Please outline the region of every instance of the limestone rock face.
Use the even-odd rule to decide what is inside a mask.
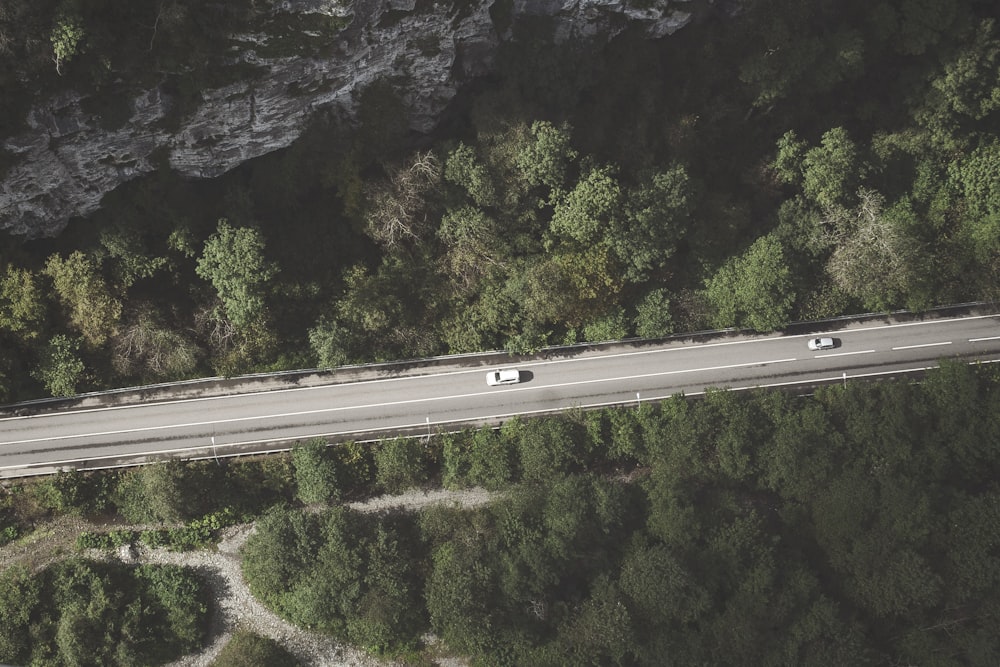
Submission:
[[[271,15],[322,15],[347,25],[315,56],[275,56],[266,48],[276,37],[265,31],[232,36],[240,46],[233,61],[255,68],[256,76],[234,84],[201,92],[201,101],[176,124],[164,122],[178,102],[168,91],[153,87],[130,100],[131,116],[119,129],[105,130],[80,95],[71,91],[55,95],[32,108],[25,122],[29,130],[1,139],[4,150],[17,159],[0,180],[0,227],[31,237],[58,235],[71,217],[89,214],[99,207],[102,197],[122,183],[167,164],[188,177],[215,177],[246,161],[291,144],[302,133],[311,117],[319,111],[350,116],[356,111],[356,93],[385,76],[400,84],[412,129],[426,132],[434,126],[437,117],[462,84],[491,70],[498,44],[509,37],[509,29],[496,27],[489,11],[495,0],[468,0],[457,13],[451,1],[383,0],[272,0]],[[689,23],[696,1],[710,4],[713,0],[655,0],[639,3],[634,0],[499,0],[510,6],[510,21],[523,16],[549,16],[556,28],[555,39],[610,38],[631,24],[642,26],[650,38],[660,38]],[[305,39],[318,36],[303,29]]]

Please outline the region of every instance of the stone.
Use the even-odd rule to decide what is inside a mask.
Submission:
[[[257,68],[258,77],[202,92],[200,104],[172,130],[164,122],[178,101],[160,87],[147,90],[131,99],[132,115],[122,127],[112,130],[102,128],[97,117],[86,112],[80,94],[67,90],[35,105],[26,117],[27,131],[3,139],[2,146],[15,160],[0,180],[0,228],[31,237],[58,235],[71,217],[88,215],[98,208],[104,195],[123,183],[163,166],[163,160],[186,177],[213,178],[251,159],[285,147],[297,139],[317,112],[354,116],[357,92],[384,76],[401,82],[411,128],[419,132],[428,132],[461,85],[492,70],[498,45],[508,36],[499,34],[489,12],[495,0],[468,0],[470,7],[456,13],[451,2],[404,0],[274,0],[272,11],[354,18],[337,37],[337,47],[330,56],[271,57],[260,54],[274,37],[265,32],[232,36],[242,44],[234,60]],[[674,2],[656,0],[638,9],[625,0],[512,0],[513,17],[548,15],[554,20],[556,40],[599,37],[607,41],[630,24],[640,24],[651,39],[669,35],[692,20],[691,0],[684,0],[684,10],[674,9]]]

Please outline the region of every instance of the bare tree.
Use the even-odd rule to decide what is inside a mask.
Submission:
[[[372,238],[386,246],[392,247],[406,240],[419,241],[429,227],[429,214],[427,196],[440,182],[441,162],[432,151],[418,152],[406,163],[389,169],[388,179],[371,188],[366,195],[369,205],[366,217],[367,231]]]
[[[873,190],[862,188],[858,191],[859,205],[852,209],[837,207],[827,209],[823,222],[826,234],[831,241],[834,249],[827,264],[827,271],[833,281],[847,293],[862,300],[871,307],[882,307],[906,294],[913,286],[919,264],[920,250],[918,242],[905,231],[898,222],[884,213],[884,196]]]

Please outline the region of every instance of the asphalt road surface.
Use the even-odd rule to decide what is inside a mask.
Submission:
[[[62,467],[86,469],[146,462],[167,456],[202,458],[287,448],[297,440],[318,436],[363,439],[404,433],[423,434],[464,424],[494,423],[513,416],[662,399],[676,393],[697,394],[709,387],[741,388],[787,386],[893,374],[935,366],[941,358],[1000,362],[1000,314],[891,324],[859,324],[827,333],[721,338],[706,343],[673,343],[655,346],[619,346],[599,352],[538,359],[515,365],[521,372],[521,383],[489,388],[485,380],[487,368],[413,369],[411,374],[337,384],[32,415],[0,419],[0,478],[43,473]],[[806,348],[807,339],[822,336],[835,338],[835,349],[814,352]]]

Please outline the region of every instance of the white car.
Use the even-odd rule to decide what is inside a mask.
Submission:
[[[808,341],[808,347],[810,350],[817,351],[835,348],[834,338],[816,338]]]
[[[494,386],[520,383],[520,372],[516,369],[499,369],[488,372],[486,379],[487,385]]]

